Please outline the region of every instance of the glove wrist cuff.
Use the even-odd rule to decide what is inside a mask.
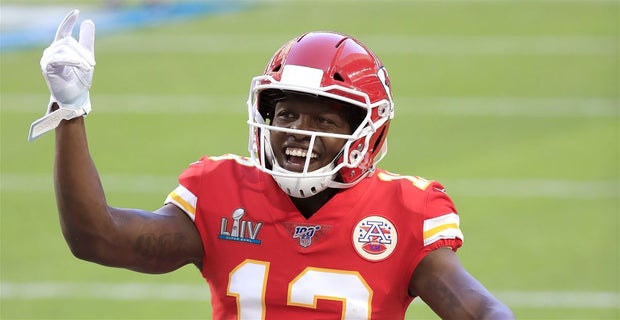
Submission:
[[[57,104],[59,108],[70,109],[84,112],[80,115],[86,116],[89,112],[90,113],[92,109],[90,99],[89,92],[88,94],[87,92],[85,101],[80,105],[72,104],[64,104],[56,100],[52,94],[50,97],[46,112],[46,115],[51,113],[55,110],[52,110],[53,104],[55,103]]]
[[[53,105],[57,101],[50,100],[47,113],[42,117],[32,123],[29,131],[28,140],[32,141],[47,132],[56,128],[62,120],[70,120],[87,114],[87,110],[90,111],[90,102],[88,99],[86,104],[79,109],[70,108],[66,108],[59,105],[59,109],[52,110]]]

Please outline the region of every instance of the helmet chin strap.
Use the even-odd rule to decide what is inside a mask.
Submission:
[[[290,176],[296,172],[294,172],[284,169],[276,161],[272,161],[273,172],[272,176],[281,189],[291,197],[300,198],[307,198],[315,195],[327,189],[330,183],[333,179],[333,175],[310,177],[307,176],[297,177]],[[326,173],[333,169],[333,162],[323,167],[311,172],[314,174]]]
[[[323,167],[307,173],[312,173],[312,176],[303,175],[307,172],[301,173],[287,170],[280,166],[275,156],[271,144],[271,140],[267,129],[261,132],[261,138],[263,145],[262,152],[264,152],[265,161],[271,164],[271,175],[281,189],[291,197],[300,198],[307,198],[315,195],[327,189],[334,180],[335,173],[331,175],[321,175],[321,173],[327,173],[333,170],[334,166],[333,162]],[[308,157],[310,152],[309,150]]]

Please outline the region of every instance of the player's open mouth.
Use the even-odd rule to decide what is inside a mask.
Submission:
[[[304,167],[308,153],[308,149],[288,147],[284,149],[284,163],[283,167],[288,170],[297,172],[301,172]],[[313,163],[315,163],[320,156],[315,152],[311,152],[310,157],[310,162],[309,171],[312,171]]]

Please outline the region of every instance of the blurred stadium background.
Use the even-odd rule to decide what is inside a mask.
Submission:
[[[353,1],[54,1],[1,1],[0,76],[0,155],[1,293],[0,319],[209,319],[209,291],[198,271],[189,266],[170,274],[153,276],[100,266],[75,259],[66,247],[58,224],[52,183],[53,133],[30,144],[26,140],[29,124],[43,114],[49,95],[39,70],[39,59],[61,19],[72,7],[81,9],[81,18],[92,18],[97,25],[96,55],[97,65],[91,96],[94,110],[87,120],[92,154],[101,174],[110,204],[155,210],[175,185],[177,174],[202,154],[247,153],[246,101],[250,78],[260,73],[273,52],[287,40],[307,30],[330,29],[352,34],[370,46],[388,67],[394,88],[397,113],[390,132],[390,151],[381,166],[393,172],[419,175],[443,182],[459,209],[466,241],[459,253],[467,269],[513,309],[519,319],[620,319],[619,248],[619,2],[598,0],[409,1],[401,0]],[[420,300],[411,306],[406,319],[437,319]]]

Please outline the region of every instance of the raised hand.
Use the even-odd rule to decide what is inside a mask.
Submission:
[[[67,120],[85,115],[91,111],[89,92],[91,86],[95,64],[94,51],[95,25],[91,20],[86,20],[80,25],[79,41],[72,37],[72,31],[79,15],[79,10],[73,10],[65,18],[59,26],[52,44],[44,50],[40,63],[43,76],[50,91],[51,95],[46,114],[41,118],[33,122],[30,128],[29,139],[31,141],[48,131],[56,128],[63,119]],[[59,105],[57,109],[53,108],[55,104]]]

